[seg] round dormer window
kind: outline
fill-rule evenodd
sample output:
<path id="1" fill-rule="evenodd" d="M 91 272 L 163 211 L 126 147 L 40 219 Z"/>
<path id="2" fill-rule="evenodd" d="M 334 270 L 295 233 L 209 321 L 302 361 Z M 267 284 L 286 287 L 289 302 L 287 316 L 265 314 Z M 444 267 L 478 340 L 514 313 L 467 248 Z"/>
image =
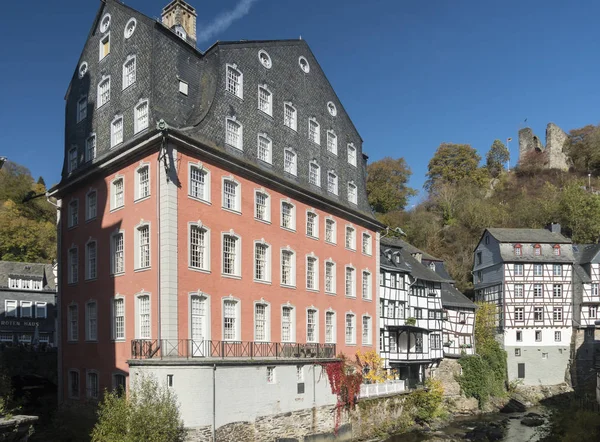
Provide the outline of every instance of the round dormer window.
<path id="1" fill-rule="evenodd" d="M 329 112 L 332 116 L 336 116 L 337 114 L 337 109 L 334 103 L 330 101 L 330 102 L 327 103 L 327 108 Z"/>
<path id="2" fill-rule="evenodd" d="M 305 57 L 301 56 L 300 58 L 299 56 L 299 65 L 303 72 L 308 73 L 309 73 L 310 69 L 309 63 Z"/>
<path id="3" fill-rule="evenodd" d="M 271 59 L 267 52 L 263 50 L 260 50 L 258 54 L 259 59 L 261 63 L 265 68 L 270 69 L 272 65 Z"/>
<path id="4" fill-rule="evenodd" d="M 135 18 L 131 18 L 127 23 L 124 32 L 124 36 L 126 39 L 130 38 L 133 34 L 136 28 L 137 22 Z"/>
<path id="5" fill-rule="evenodd" d="M 101 20 L 100 29 L 101 32 L 104 33 L 108 30 L 111 22 L 111 18 L 110 14 L 105 14 Z"/>
<path id="6" fill-rule="evenodd" d="M 79 68 L 79 70 L 78 74 L 80 79 L 84 77 L 86 74 L 88 70 L 88 66 L 87 62 L 82 62 Z"/>

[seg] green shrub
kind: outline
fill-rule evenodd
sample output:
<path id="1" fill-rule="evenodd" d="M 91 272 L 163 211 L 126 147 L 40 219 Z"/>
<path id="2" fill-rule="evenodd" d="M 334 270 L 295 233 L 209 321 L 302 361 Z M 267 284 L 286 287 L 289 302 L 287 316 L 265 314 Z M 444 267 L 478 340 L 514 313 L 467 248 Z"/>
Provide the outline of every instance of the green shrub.
<path id="1" fill-rule="evenodd" d="M 413 416 L 418 420 L 428 422 L 443 415 L 444 411 L 442 407 L 444 389 L 440 380 L 429 378 L 425 381 L 425 389 L 418 390 L 410 394 L 408 398 L 407 406 L 412 409 Z"/>

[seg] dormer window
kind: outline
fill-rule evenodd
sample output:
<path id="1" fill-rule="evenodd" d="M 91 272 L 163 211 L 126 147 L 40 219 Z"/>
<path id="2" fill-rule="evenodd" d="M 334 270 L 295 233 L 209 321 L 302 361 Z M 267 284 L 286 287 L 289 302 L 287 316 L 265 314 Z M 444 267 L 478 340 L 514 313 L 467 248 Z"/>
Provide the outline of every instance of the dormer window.
<path id="1" fill-rule="evenodd" d="M 314 118 L 310 118 L 309 121 L 309 126 L 308 130 L 309 140 L 317 144 L 320 144 L 320 127 L 318 122 Z"/>
<path id="2" fill-rule="evenodd" d="M 272 65 L 271 59 L 267 52 L 263 50 L 260 50 L 258 54 L 259 60 L 264 67 L 268 69 L 270 69 Z"/>
<path id="3" fill-rule="evenodd" d="M 83 96 L 78 100 L 77 107 L 77 121 L 78 123 L 85 119 L 87 116 L 87 107 L 88 105 L 87 100 L 87 96 Z"/>
<path id="4" fill-rule="evenodd" d="M 535 246 L 534 244 L 534 255 L 537 256 L 541 256 L 541 246 L 540 244 L 536 244 Z"/>
<path id="5" fill-rule="evenodd" d="M 272 100 L 273 102 L 272 94 L 269 90 L 266 85 L 258 86 L 258 109 L 268 115 L 272 116 Z"/>
<path id="6" fill-rule="evenodd" d="M 302 56 L 300 56 L 299 59 L 299 65 L 302 71 L 307 74 L 310 70 L 310 67 L 308 62 L 306 58 Z"/>
<path id="7" fill-rule="evenodd" d="M 514 252 L 515 256 L 522 256 L 522 248 L 521 244 L 515 244 L 514 247 Z"/>
<path id="8" fill-rule="evenodd" d="M 99 108 L 110 101 L 110 77 L 105 77 L 98 85 L 97 107 Z"/>
<path id="9" fill-rule="evenodd" d="M 327 150 L 335 155 L 337 155 L 337 137 L 335 133 L 331 130 L 327 131 Z"/>
<path id="10" fill-rule="evenodd" d="M 79 68 L 78 75 L 81 80 L 86 74 L 88 70 L 88 63 L 86 62 L 82 62 Z"/>
<path id="11" fill-rule="evenodd" d="M 559 246 L 558 244 L 553 247 L 553 252 L 555 256 L 559 256 L 561 255 L 560 244 Z"/>
<path id="12" fill-rule="evenodd" d="M 124 37 L 127 39 L 131 37 L 133 34 L 135 30 L 137 23 L 136 19 L 135 18 L 131 18 L 127 23 L 125 27 L 124 33 Z"/>
<path id="13" fill-rule="evenodd" d="M 105 14 L 101 20 L 100 29 L 101 32 L 104 33 L 108 30 L 111 22 L 111 18 L 110 14 Z"/>
<path id="14" fill-rule="evenodd" d="M 187 39 L 187 34 L 182 26 L 178 25 L 173 28 L 173 29 L 176 35 L 182 39 L 185 40 Z"/>
<path id="15" fill-rule="evenodd" d="M 327 108 L 331 116 L 335 116 L 337 115 L 337 111 L 336 107 L 334 103 L 330 101 L 330 102 L 327 103 Z"/>
<path id="16" fill-rule="evenodd" d="M 226 90 L 230 93 L 236 96 L 241 99 L 243 99 L 243 74 L 237 69 L 235 65 L 227 65 L 226 70 Z"/>
<path id="17" fill-rule="evenodd" d="M 352 181 L 348 183 L 348 201 L 354 204 L 357 204 L 357 187 Z"/>
<path id="18" fill-rule="evenodd" d="M 356 150 L 355 146 L 351 143 L 349 143 L 347 147 L 347 151 L 348 163 L 356 167 L 357 164 L 356 159 Z"/>
<path id="19" fill-rule="evenodd" d="M 123 65 L 123 72 L 122 89 L 124 90 L 135 83 L 136 79 L 136 59 L 135 55 L 128 57 L 126 61 Z"/>
<path id="20" fill-rule="evenodd" d="M 100 39 L 99 44 L 99 60 L 103 60 L 110 52 L 110 33 L 107 34 L 107 35 Z"/>

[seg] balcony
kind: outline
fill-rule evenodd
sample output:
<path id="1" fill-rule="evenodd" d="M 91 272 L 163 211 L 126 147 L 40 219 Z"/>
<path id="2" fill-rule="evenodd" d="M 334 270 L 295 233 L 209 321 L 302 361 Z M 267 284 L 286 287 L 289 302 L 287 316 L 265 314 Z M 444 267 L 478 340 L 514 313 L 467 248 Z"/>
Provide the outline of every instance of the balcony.
<path id="1" fill-rule="evenodd" d="M 263 342 L 223 341 L 209 340 L 197 341 L 189 339 L 167 340 L 131 340 L 131 359 L 199 358 L 216 358 L 220 359 L 233 358 L 261 359 L 266 358 L 282 359 L 291 358 L 326 358 L 330 359 L 336 357 L 336 344 L 304 343 L 302 344 Z"/>

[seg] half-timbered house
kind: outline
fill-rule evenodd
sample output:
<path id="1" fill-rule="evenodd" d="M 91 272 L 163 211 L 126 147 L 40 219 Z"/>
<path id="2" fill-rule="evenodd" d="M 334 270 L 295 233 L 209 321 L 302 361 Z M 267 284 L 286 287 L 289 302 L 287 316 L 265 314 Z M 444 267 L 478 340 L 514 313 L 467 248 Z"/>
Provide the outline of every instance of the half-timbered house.
<path id="1" fill-rule="evenodd" d="M 473 355 L 475 352 L 474 329 L 476 305 L 456 288 L 454 285 L 446 282 L 442 284 L 441 298 L 443 310 L 443 345 L 444 357 L 448 357 L 455 358 L 464 355 Z"/>

